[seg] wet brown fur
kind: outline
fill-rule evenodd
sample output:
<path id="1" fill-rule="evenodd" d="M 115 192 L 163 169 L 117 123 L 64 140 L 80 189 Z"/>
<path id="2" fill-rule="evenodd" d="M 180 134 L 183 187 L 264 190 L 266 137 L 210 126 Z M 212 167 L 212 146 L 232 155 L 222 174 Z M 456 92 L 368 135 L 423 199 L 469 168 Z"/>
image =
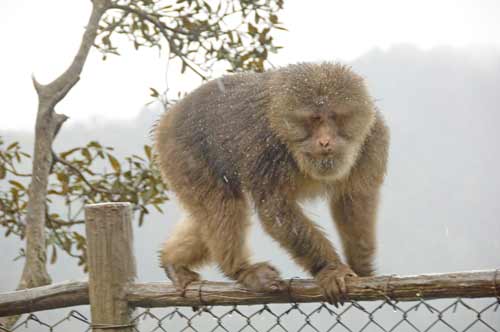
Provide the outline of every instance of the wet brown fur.
<path id="1" fill-rule="evenodd" d="M 300 265 L 314 276 L 332 303 L 342 299 L 345 288 L 344 278 L 356 274 L 364 277 L 374 272 L 375 230 L 379 190 L 385 175 L 388 150 L 389 134 L 381 115 L 375 108 L 362 79 L 349 68 L 339 64 L 322 63 L 293 65 L 259 74 L 248 73 L 226 76 L 206 83 L 181 100 L 162 116 L 155 131 L 155 150 L 162 175 L 188 213 L 187 219 L 178 224 L 161 251 L 161 263 L 174 283 L 181 289 L 200 277 L 190 269 L 214 260 L 226 275 L 256 290 L 266 291 L 280 289 L 282 285 L 278 273 L 271 265 L 264 263 L 255 264 L 250 261 L 246 235 L 249 226 L 250 202 L 254 205 L 264 228 Z M 317 226 L 303 214 L 300 204 L 302 200 L 323 195 L 329 200 L 333 218 L 339 232 L 349 267 L 343 264 L 332 245 Z M 327 157 L 308 157 L 308 152 L 316 152 L 320 137 L 330 138 L 335 144 Z M 312 119 L 313 114 L 321 114 L 321 120 Z"/>

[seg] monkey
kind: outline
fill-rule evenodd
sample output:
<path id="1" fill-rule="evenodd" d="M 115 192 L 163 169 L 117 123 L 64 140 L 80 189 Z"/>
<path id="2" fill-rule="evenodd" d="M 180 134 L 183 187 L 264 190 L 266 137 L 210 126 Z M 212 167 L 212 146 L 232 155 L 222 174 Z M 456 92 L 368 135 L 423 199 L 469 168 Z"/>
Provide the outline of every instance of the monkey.
<path id="1" fill-rule="evenodd" d="M 184 291 L 190 283 L 200 280 L 200 276 L 194 269 L 213 261 L 226 276 L 256 292 L 274 292 L 283 290 L 285 286 L 277 269 L 267 262 L 251 263 L 247 235 L 251 210 L 255 210 L 264 230 L 303 268 L 313 276 L 327 301 L 337 306 L 347 300 L 346 279 L 373 275 L 376 244 L 376 221 L 381 187 L 385 178 L 389 143 L 389 130 L 381 113 L 370 96 L 364 79 L 348 66 L 334 62 L 293 64 L 261 73 L 236 73 L 206 82 L 183 98 L 162 114 L 154 131 L 154 152 L 162 177 L 177 197 L 188 216 L 176 225 L 160 251 L 160 262 L 168 277 L 179 291 Z M 346 262 L 342 260 L 323 230 L 304 214 L 301 207 L 303 201 L 317 197 L 326 199 L 341 240 Z"/>

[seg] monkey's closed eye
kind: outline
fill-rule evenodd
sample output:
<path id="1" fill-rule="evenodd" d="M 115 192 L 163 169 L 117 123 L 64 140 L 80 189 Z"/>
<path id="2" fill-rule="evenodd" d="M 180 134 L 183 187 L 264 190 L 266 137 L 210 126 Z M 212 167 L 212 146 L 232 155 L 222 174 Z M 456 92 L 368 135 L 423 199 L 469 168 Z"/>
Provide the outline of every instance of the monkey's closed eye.
<path id="1" fill-rule="evenodd" d="M 338 116 L 336 113 L 330 112 L 332 113 L 328 113 L 330 114 L 328 115 L 330 119 L 335 120 L 337 120 Z"/>

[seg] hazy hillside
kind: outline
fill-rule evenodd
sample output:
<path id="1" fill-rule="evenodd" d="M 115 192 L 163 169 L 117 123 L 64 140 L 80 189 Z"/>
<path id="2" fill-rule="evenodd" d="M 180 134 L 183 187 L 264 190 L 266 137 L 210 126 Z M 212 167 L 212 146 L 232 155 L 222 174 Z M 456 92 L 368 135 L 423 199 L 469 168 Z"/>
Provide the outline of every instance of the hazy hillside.
<path id="1" fill-rule="evenodd" d="M 366 76 L 380 107 L 386 115 L 392 130 L 391 162 L 380 221 L 381 237 L 381 270 L 393 273 L 407 272 L 412 273 L 494 267 L 499 265 L 500 242 L 494 239 L 500 234 L 499 212 L 500 176 L 497 172 L 500 168 L 500 132 L 496 126 L 500 119 L 500 56 L 485 52 L 480 56 L 472 50 L 460 51 L 442 47 L 428 52 L 421 52 L 410 46 L 399 46 L 387 52 L 374 51 L 357 60 L 353 65 Z M 405 247 L 397 248 L 400 243 L 406 243 Z"/>
<path id="2" fill-rule="evenodd" d="M 500 266 L 500 221 L 500 174 L 499 126 L 500 120 L 500 54 L 443 48 L 424 52 L 409 46 L 398 46 L 386 52 L 375 50 L 354 61 L 353 67 L 365 76 L 380 108 L 384 112 L 392 131 L 392 141 L 389 172 L 385 187 L 379 221 L 379 272 L 385 274 L 410 274 L 492 268 Z M 157 115 L 144 110 L 136 121 L 128 123 L 94 123 L 90 125 L 65 126 L 57 140 L 57 149 L 63 149 L 95 139 L 104 144 L 114 146 L 120 155 L 142 151 L 142 145 L 148 141 L 149 127 Z M 135 234 L 135 246 L 141 281 L 164 279 L 164 273 L 157 267 L 156 252 L 174 222 L 179 219 L 180 213 L 174 202 L 168 204 L 165 215 L 153 215 Z M 286 277 L 305 276 L 267 236 L 261 236 L 261 229 L 255 226 L 252 242 L 256 258 L 274 261 Z M 12 262 L 20 244 L 10 239 L 0 241 L 0 266 L 6 267 L 0 274 L 0 292 L 14 288 L 21 272 L 21 262 Z M 51 266 L 50 270 L 55 281 L 71 278 L 81 278 L 82 274 L 71 259 L 61 257 L 56 266 Z M 328 230 L 332 228 L 325 205 L 318 203 L 306 206 L 308 213 Z M 1 133 L 8 139 L 19 139 L 29 145 L 32 137 L 24 133 Z M 206 276 L 210 278 L 222 278 L 213 268 Z"/>

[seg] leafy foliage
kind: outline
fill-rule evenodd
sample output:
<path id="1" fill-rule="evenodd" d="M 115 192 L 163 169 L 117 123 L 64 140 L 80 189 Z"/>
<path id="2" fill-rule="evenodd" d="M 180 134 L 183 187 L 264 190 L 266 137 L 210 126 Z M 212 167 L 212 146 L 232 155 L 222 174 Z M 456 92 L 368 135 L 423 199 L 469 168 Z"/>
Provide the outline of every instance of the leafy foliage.
<path id="1" fill-rule="evenodd" d="M 140 225 L 144 222 L 144 218 L 152 207 L 162 213 L 161 206 L 168 198 L 165 193 L 166 189 L 157 170 L 152 162 L 153 158 L 150 145 L 144 146 L 144 156 L 132 155 L 127 157 L 121 162 L 112 154 L 113 148 L 103 146 L 95 141 L 91 141 L 86 146 L 74 148 L 55 155 L 47 194 L 46 219 L 46 230 L 47 244 L 51 249 L 50 263 L 56 262 L 58 249 L 78 259 L 78 264 L 86 268 L 86 243 L 82 227 L 77 226 L 83 224 L 83 209 L 85 204 L 112 201 L 125 201 L 133 203 Z M 0 137 L 0 173 L 2 180 L 0 188 L 0 225 L 6 229 L 6 236 L 13 235 L 23 239 L 25 235 L 25 225 L 23 219 L 26 212 L 28 192 L 22 177 L 30 175 L 18 173 L 16 169 L 29 155 L 22 151 L 19 144 L 15 142 L 5 147 Z M 57 211 L 55 206 L 64 206 L 65 210 Z"/>
<path id="2" fill-rule="evenodd" d="M 2 138 L 0 136 L 0 225 L 6 228 L 6 236 L 14 234 L 24 238 L 24 226 L 22 222 L 22 218 L 26 210 L 27 204 L 27 190 L 23 183 L 22 177 L 30 177 L 30 174 L 23 174 L 18 171 L 18 167 L 21 162 L 31 156 L 22 151 L 18 142 L 14 142 L 6 146 Z"/>
<path id="3" fill-rule="evenodd" d="M 283 6 L 283 0 L 176 0 L 119 0 L 114 2 L 101 24 L 99 36 L 96 45 L 105 57 L 108 54 L 119 54 L 113 38 L 118 34 L 125 35 L 132 41 L 135 48 L 152 47 L 162 48 L 166 41 L 170 58 L 180 60 L 183 72 L 188 68 L 203 78 L 207 78 L 215 64 L 224 64 L 229 71 L 248 70 L 263 71 L 269 52 L 276 52 L 280 47 L 274 44 L 272 33 L 277 29 L 285 30 L 279 22 L 277 14 Z"/>

